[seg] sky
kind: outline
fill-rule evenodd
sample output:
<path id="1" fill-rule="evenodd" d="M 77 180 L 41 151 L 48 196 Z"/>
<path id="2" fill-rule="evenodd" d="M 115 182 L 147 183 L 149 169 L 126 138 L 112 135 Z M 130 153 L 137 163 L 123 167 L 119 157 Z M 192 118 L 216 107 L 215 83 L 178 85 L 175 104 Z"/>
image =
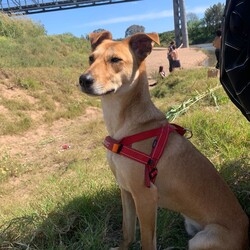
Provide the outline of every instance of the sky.
<path id="1" fill-rule="evenodd" d="M 43 25 L 49 35 L 68 33 L 71 33 L 78 37 L 84 36 L 84 37 L 93 31 L 100 28 L 102 29 L 109 30 L 113 35 L 114 39 L 124 38 L 126 29 L 132 25 L 140 25 L 145 27 L 145 33 L 154 32 L 160 33 L 174 29 L 173 8 L 173 0 L 141 0 L 136 2 L 118 3 L 114 4 L 68 10 L 59 11 L 37 14 L 28 15 L 27 17 Z M 186 13 L 195 13 L 200 18 L 202 18 L 206 9 L 220 2 L 225 4 L 225 0 L 208 0 L 204 1 L 198 0 L 185 0 Z"/>

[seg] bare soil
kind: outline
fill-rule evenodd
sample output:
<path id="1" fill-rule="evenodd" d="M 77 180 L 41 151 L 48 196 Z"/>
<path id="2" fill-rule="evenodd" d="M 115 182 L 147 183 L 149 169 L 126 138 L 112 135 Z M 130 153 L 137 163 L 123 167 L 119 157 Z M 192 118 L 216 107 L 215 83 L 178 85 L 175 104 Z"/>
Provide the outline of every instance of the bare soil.
<path id="1" fill-rule="evenodd" d="M 168 52 L 167 48 L 154 48 L 154 49 L 151 54 L 147 57 L 146 62 L 147 71 L 150 85 L 154 83 L 154 80 L 152 80 L 152 76 L 156 74 L 159 70 L 159 66 L 163 66 L 163 68 L 167 76 L 169 73 L 169 63 L 167 58 L 167 54 Z M 204 63 L 207 58 L 207 55 L 199 49 L 193 48 L 180 48 L 182 49 L 178 49 L 178 52 L 181 65 L 181 69 L 188 69 L 193 68 L 202 67 Z"/>

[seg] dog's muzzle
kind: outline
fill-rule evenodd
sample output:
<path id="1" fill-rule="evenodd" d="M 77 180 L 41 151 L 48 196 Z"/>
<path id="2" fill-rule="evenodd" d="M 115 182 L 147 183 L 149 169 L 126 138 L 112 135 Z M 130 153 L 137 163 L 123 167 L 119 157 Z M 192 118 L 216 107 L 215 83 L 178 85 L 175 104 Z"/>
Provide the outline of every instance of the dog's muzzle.
<path id="1" fill-rule="evenodd" d="M 95 84 L 95 80 L 90 73 L 86 73 L 88 74 L 82 74 L 79 79 L 79 84 L 82 92 L 84 92 L 87 94 L 95 96 L 106 95 L 114 92 L 115 90 L 114 88 L 106 90 L 101 87 L 99 83 L 99 85 Z M 95 85 L 97 86 L 94 86 Z"/>
<path id="2" fill-rule="evenodd" d="M 79 83 L 81 87 L 82 91 L 89 93 L 90 91 L 91 86 L 93 85 L 94 81 L 93 77 L 89 74 L 82 74 L 79 79 Z"/>

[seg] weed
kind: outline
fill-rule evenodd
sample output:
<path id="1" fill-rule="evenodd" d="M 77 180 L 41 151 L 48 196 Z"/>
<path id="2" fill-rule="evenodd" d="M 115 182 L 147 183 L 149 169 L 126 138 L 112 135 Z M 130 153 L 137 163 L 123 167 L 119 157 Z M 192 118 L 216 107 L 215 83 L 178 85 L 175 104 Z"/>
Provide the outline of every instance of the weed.
<path id="1" fill-rule="evenodd" d="M 25 163 L 20 163 L 16 160 L 13 159 L 8 152 L 3 152 L 0 159 L 0 183 L 6 180 L 11 177 L 17 177 L 21 175 L 26 172 L 29 168 L 29 165 Z"/>
<path id="2" fill-rule="evenodd" d="M 22 88 L 27 89 L 37 90 L 41 89 L 41 83 L 40 83 L 37 81 L 33 79 L 19 79 L 18 84 L 16 84 Z"/>

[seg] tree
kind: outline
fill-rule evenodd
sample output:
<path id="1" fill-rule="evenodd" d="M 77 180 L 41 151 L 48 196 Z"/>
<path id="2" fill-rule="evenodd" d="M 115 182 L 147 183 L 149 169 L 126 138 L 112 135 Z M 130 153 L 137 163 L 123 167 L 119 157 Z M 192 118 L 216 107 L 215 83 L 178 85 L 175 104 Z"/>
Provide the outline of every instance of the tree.
<path id="1" fill-rule="evenodd" d="M 205 30 L 204 23 L 203 19 L 196 19 L 198 20 L 188 21 L 187 23 L 189 38 L 190 45 L 191 44 L 198 44 L 207 42 L 208 40 L 207 34 Z"/>
<path id="2" fill-rule="evenodd" d="M 214 38 L 216 30 L 220 29 L 221 27 L 224 10 L 225 7 L 224 4 L 219 3 L 212 6 L 205 10 L 204 17 L 203 19 L 199 19 L 196 14 L 191 13 L 187 14 L 187 24 L 188 28 L 189 40 L 191 44 L 195 44 L 202 43 L 211 42 Z"/>
<path id="3" fill-rule="evenodd" d="M 160 42 L 161 46 L 166 47 L 168 47 L 170 43 L 170 42 L 175 40 L 175 35 L 174 31 L 166 31 L 168 32 L 159 33 Z"/>
<path id="4" fill-rule="evenodd" d="M 189 39 L 190 44 L 198 44 L 202 43 L 207 42 L 207 38 L 205 30 L 204 23 L 203 19 L 199 19 L 197 15 L 193 13 L 188 13 L 187 16 L 187 24 Z"/>
<path id="5" fill-rule="evenodd" d="M 131 25 L 130 28 L 129 26 L 125 32 L 125 37 L 127 37 L 140 32 L 144 32 L 145 31 L 145 27 L 143 26 L 135 25 Z"/>
<path id="6" fill-rule="evenodd" d="M 93 31 L 93 33 L 98 33 L 106 30 L 101 28 L 100 28 L 98 29 Z"/>
<path id="7" fill-rule="evenodd" d="M 100 28 L 98 29 L 97 29 L 91 32 L 96 33 L 102 32 L 107 30 Z M 89 40 L 89 35 L 87 34 L 84 39 Z"/>
<path id="8" fill-rule="evenodd" d="M 217 3 L 219 4 L 214 4 L 214 5 L 207 9 L 206 9 L 204 17 L 204 22 L 207 29 L 207 32 L 214 35 L 214 34 L 216 31 L 217 30 L 221 28 L 221 27 L 223 16 L 225 5 L 221 3 Z"/>
<path id="9" fill-rule="evenodd" d="M 198 18 L 197 14 L 190 12 L 191 13 L 187 13 L 186 17 L 187 23 L 199 21 L 199 16 Z"/>

